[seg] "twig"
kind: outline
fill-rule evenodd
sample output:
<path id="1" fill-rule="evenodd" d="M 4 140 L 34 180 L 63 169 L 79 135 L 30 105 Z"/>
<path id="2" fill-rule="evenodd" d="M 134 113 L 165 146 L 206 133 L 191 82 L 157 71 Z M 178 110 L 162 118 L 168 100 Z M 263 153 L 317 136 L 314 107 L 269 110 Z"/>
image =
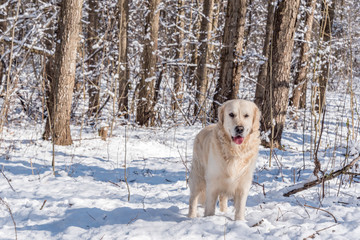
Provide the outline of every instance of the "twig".
<path id="1" fill-rule="evenodd" d="M 121 186 L 120 185 L 109 180 L 108 182 L 109 182 L 118 187 L 121 188 Z"/>
<path id="2" fill-rule="evenodd" d="M 261 187 L 262 187 L 264 197 L 265 196 L 266 197 L 265 187 L 264 184 L 261 184 L 257 182 L 253 181 L 253 184 L 257 185 Z"/>
<path id="3" fill-rule="evenodd" d="M 304 206 L 318 210 L 323 211 L 327 213 L 331 216 L 333 217 L 335 223 L 337 223 L 337 220 L 333 214 L 326 210 L 318 208 L 305 204 L 304 205 Z"/>
<path id="4" fill-rule="evenodd" d="M 326 174 L 322 177 L 310 182 L 304 184 L 302 187 L 296 188 L 288 192 L 283 194 L 283 196 L 288 197 L 294 194 L 310 188 L 324 182 L 335 178 L 339 176 L 339 175 L 346 174 L 351 167 L 358 161 L 360 160 L 360 154 L 359 156 L 350 162 L 349 164 L 342 168 L 336 171 Z"/>
<path id="5" fill-rule="evenodd" d="M 1 172 L 4 177 L 7 181 L 11 189 L 15 192 L 16 192 L 14 188 L 12 186 L 9 179 L 7 178 L 2 169 L 1 168 Z"/>
<path id="6" fill-rule="evenodd" d="M 16 223 L 13 216 L 11 209 L 7 202 L 5 202 L 0 196 L 0 203 L 2 203 L 7 209 L 10 215 L 14 225 L 15 235 L 15 239 L 17 240 L 17 232 Z"/>
<path id="7" fill-rule="evenodd" d="M 40 209 L 41 211 L 45 205 L 45 203 L 48 201 L 46 200 L 45 199 Z"/>
<path id="8" fill-rule="evenodd" d="M 250 227 L 256 227 L 260 225 L 264 222 L 264 219 L 261 219 L 260 221 Z"/>
<path id="9" fill-rule="evenodd" d="M 339 224 L 336 224 L 332 225 L 328 227 L 326 227 L 322 229 L 318 230 L 313 234 L 303 239 L 305 240 L 309 238 L 313 238 L 311 239 L 315 238 L 315 235 L 318 234 L 319 234 L 319 232 L 326 230 L 335 226 Z"/>

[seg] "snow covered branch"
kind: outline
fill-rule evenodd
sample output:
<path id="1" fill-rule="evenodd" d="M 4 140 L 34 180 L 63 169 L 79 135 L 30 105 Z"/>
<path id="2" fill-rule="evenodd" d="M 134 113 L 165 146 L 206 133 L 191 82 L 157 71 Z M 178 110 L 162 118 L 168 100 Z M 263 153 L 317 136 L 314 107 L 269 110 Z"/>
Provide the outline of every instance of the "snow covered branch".
<path id="1" fill-rule="evenodd" d="M 353 160 L 348 164 L 342 168 L 336 171 L 326 174 L 322 177 L 317 179 L 303 184 L 302 186 L 295 188 L 288 192 L 283 194 L 283 196 L 288 197 L 294 194 L 305 190 L 324 182 L 335 178 L 342 174 L 347 174 L 347 173 L 352 167 L 356 162 L 360 160 L 360 154 L 358 157 Z"/>

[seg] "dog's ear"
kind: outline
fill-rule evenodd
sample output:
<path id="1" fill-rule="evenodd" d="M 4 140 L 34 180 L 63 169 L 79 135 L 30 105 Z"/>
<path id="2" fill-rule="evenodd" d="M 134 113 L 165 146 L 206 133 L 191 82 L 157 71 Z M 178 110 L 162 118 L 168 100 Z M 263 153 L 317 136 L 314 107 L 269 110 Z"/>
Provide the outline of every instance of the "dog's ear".
<path id="1" fill-rule="evenodd" d="M 260 121 L 261 113 L 259 109 L 256 105 L 257 104 L 253 103 L 254 105 L 254 110 L 253 125 L 252 130 L 254 131 L 258 131 L 260 127 Z"/>
<path id="2" fill-rule="evenodd" d="M 218 121 L 222 126 L 224 122 L 224 105 L 223 105 L 219 107 L 218 110 Z"/>

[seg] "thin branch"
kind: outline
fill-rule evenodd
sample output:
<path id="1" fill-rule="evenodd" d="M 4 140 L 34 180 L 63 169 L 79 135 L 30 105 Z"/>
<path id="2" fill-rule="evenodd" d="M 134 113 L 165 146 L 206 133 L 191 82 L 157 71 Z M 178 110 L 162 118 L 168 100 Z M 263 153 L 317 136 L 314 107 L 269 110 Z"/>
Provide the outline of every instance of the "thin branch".
<path id="1" fill-rule="evenodd" d="M 0 43 L 4 43 L 8 45 L 14 44 L 18 46 L 35 54 L 41 55 L 46 57 L 50 57 L 54 56 L 54 54 L 44 49 L 38 47 L 32 46 L 28 44 L 24 44 L 19 41 L 15 40 L 11 38 L 7 38 L 5 37 L 0 40 Z"/>
<path id="2" fill-rule="evenodd" d="M 0 203 L 4 205 L 7 209 L 10 215 L 14 225 L 15 235 L 15 239 L 17 240 L 17 232 L 16 223 L 13 216 L 11 209 L 7 202 L 5 202 L 0 196 Z"/>
<path id="3" fill-rule="evenodd" d="M 360 154 L 358 157 L 352 160 L 349 164 L 342 168 L 336 171 L 326 174 L 322 177 L 310 182 L 306 183 L 302 186 L 294 189 L 288 192 L 283 194 L 283 196 L 288 197 L 294 194 L 305 190 L 324 182 L 335 178 L 339 176 L 340 175 L 348 173 L 348 172 L 355 163 L 360 160 Z"/>
<path id="4" fill-rule="evenodd" d="M 337 223 L 338 222 L 334 215 L 328 211 L 323 209 L 318 208 L 305 204 L 304 205 L 304 206 L 318 210 L 328 213 L 329 215 L 333 217 L 335 223 Z"/>
<path id="5" fill-rule="evenodd" d="M 4 177 L 7 181 L 11 189 L 15 192 L 16 192 L 14 188 L 12 186 L 9 179 L 7 178 L 2 169 L 1 172 Z"/>

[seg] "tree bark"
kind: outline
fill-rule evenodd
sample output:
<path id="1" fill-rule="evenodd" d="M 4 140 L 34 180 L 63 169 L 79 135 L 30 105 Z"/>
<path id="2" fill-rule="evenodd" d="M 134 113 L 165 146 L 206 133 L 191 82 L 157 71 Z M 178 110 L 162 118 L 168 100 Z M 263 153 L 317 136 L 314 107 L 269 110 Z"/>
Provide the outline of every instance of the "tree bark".
<path id="1" fill-rule="evenodd" d="M 126 118 L 128 116 L 128 112 L 129 106 L 128 107 L 129 81 L 129 76 L 128 55 L 127 57 L 128 51 L 128 34 L 127 34 L 129 18 L 129 0 L 118 0 L 118 6 L 119 10 L 118 21 L 119 30 L 118 34 L 119 38 L 119 46 L 118 44 L 119 50 L 118 64 L 119 86 L 119 110 L 120 114 L 125 113 Z"/>
<path id="2" fill-rule="evenodd" d="M 267 17 L 265 38 L 263 48 L 263 52 L 262 52 L 264 59 L 265 57 L 264 63 L 260 66 L 257 83 L 255 93 L 255 98 L 254 102 L 260 109 L 263 104 L 267 76 L 268 70 L 268 65 L 270 56 L 270 52 L 271 42 L 273 34 L 274 15 L 275 5 L 276 0 L 272 0 L 268 2 L 268 12 Z"/>
<path id="3" fill-rule="evenodd" d="M 98 112 L 100 105 L 100 79 L 98 67 L 99 54 L 95 51 L 98 50 L 93 48 L 98 40 L 99 19 L 98 14 L 99 9 L 98 4 L 96 0 L 89 0 L 89 6 L 88 19 L 89 23 L 87 27 L 87 45 L 88 55 L 92 57 L 88 61 L 88 70 L 91 74 L 88 81 L 88 93 L 89 97 L 88 110 L 88 116 L 95 116 Z"/>
<path id="4" fill-rule="evenodd" d="M 184 46 L 183 42 L 184 38 L 185 17 L 184 0 L 178 0 L 178 13 L 176 21 L 177 29 L 177 45 L 176 54 L 175 58 L 178 63 L 180 63 L 184 62 Z M 172 103 L 172 107 L 175 111 L 178 107 L 178 103 L 181 104 L 183 96 L 184 95 L 180 92 L 183 90 L 183 80 L 182 82 L 183 73 L 182 66 L 178 65 L 175 69 L 174 91 L 174 94 Z"/>
<path id="5" fill-rule="evenodd" d="M 330 58 L 329 60 L 330 51 L 325 50 L 331 48 L 331 40 L 332 30 L 331 32 L 334 17 L 335 13 L 335 2 L 334 0 L 330 6 L 327 1 L 322 1 L 322 17 L 320 25 L 320 36 L 322 40 L 322 45 L 323 51 L 327 51 L 326 52 L 323 57 L 322 61 L 325 62 L 321 67 L 321 74 L 319 77 L 319 92 L 316 103 L 318 104 L 317 108 L 321 113 L 325 103 L 325 98 L 326 90 L 329 77 Z"/>
<path id="6" fill-rule="evenodd" d="M 68 145 L 72 144 L 70 129 L 70 120 L 72 96 L 73 92 L 75 76 L 76 64 L 77 46 L 79 39 L 80 23 L 82 8 L 82 0 L 63 0 L 61 3 L 61 7 L 59 21 L 58 37 L 59 41 L 56 46 L 55 59 L 55 72 L 52 86 L 53 92 L 54 108 L 50 116 L 52 128 L 52 139 L 55 144 L 60 145 Z"/>
<path id="7" fill-rule="evenodd" d="M 272 131 L 273 147 L 281 148 L 281 137 L 285 123 L 287 109 L 288 105 L 291 58 L 294 42 L 295 25 L 300 2 L 300 0 L 288 0 L 286 1 L 280 1 L 275 11 L 274 20 L 274 30 L 270 53 L 269 62 L 265 92 L 265 97 L 261 108 L 263 116 L 262 123 L 263 130 L 266 132 L 270 129 Z"/>
<path id="8" fill-rule="evenodd" d="M 216 87 L 217 91 L 214 96 L 213 107 L 213 117 L 216 118 L 218 106 L 225 102 L 227 100 L 237 98 L 241 75 L 241 63 L 240 58 L 242 53 L 246 16 L 246 0 L 229 0 L 228 2 L 223 39 L 220 60 L 220 70 L 218 82 Z"/>
<path id="9" fill-rule="evenodd" d="M 189 27 L 189 33 L 193 33 L 192 34 L 191 40 L 188 46 L 188 50 L 190 53 L 190 65 L 188 68 L 188 77 L 192 80 L 188 82 L 190 86 L 195 88 L 196 83 L 195 76 L 196 67 L 198 62 L 198 48 L 197 43 L 195 40 L 199 39 L 200 20 L 201 18 L 199 14 L 196 15 L 193 13 L 197 11 L 192 10 L 194 9 L 199 9 L 199 1 L 197 0 L 192 0 L 191 4 L 190 15 L 189 17 L 191 21 L 191 23 Z M 195 18 L 194 19 L 194 14 L 197 17 Z"/>
<path id="10" fill-rule="evenodd" d="M 208 85 L 207 71 L 207 67 L 209 51 L 208 52 L 209 46 L 208 41 L 211 35 L 211 26 L 213 11 L 214 0 L 204 0 L 203 5 L 203 12 L 200 29 L 199 43 L 200 41 L 199 51 L 200 55 L 199 56 L 197 68 L 194 76 L 196 83 L 197 87 L 196 98 L 196 102 L 194 111 L 195 115 L 203 116 L 205 107 L 206 99 L 206 93 Z"/>
<path id="11" fill-rule="evenodd" d="M 54 109 L 54 102 L 53 87 L 55 76 L 55 56 L 44 56 L 45 60 L 44 72 L 43 87 L 45 94 L 45 104 L 48 115 L 46 119 L 45 130 L 42 137 L 45 140 L 50 140 L 52 133 L 52 126 L 50 126 L 51 122 L 51 116 Z M 44 40 L 44 46 L 48 52 L 52 52 L 55 48 L 58 41 L 56 34 L 52 27 L 48 27 L 45 31 L 46 34 Z M 47 13 L 45 16 L 49 19 L 51 13 Z M 49 26 L 53 26 L 56 23 L 52 22 Z"/>
<path id="12" fill-rule="evenodd" d="M 307 7 L 305 19 L 305 27 L 306 31 L 304 34 L 304 38 L 301 46 L 300 53 L 300 59 L 298 63 L 298 70 L 295 77 L 294 84 L 292 101 L 290 103 L 295 110 L 301 108 L 300 100 L 306 96 L 307 80 L 307 74 L 309 63 L 309 52 L 310 48 L 309 44 L 311 40 L 312 34 L 312 28 L 315 8 L 316 4 L 316 0 L 307 0 L 306 7 Z"/>
<path id="13" fill-rule="evenodd" d="M 4 52 L 5 54 L 5 44 L 6 43 L 2 42 L 0 44 L 0 57 L 2 60 L 1 59 L 0 66 L 0 86 L 2 85 L 3 79 L 5 76 L 6 67 L 4 59 L 2 59 Z M 6 12 L 8 11 L 6 6 L 5 10 L 4 8 L 2 13 L 1 11 L 0 14 L 0 35 L 4 35 L 6 31 L 7 27 Z M 3 0 L 0 0 L 0 5 L 6 4 L 4 3 L 7 1 Z"/>
<path id="14" fill-rule="evenodd" d="M 149 10 L 146 19 L 145 30 L 144 49 L 142 55 L 142 68 L 141 77 L 139 85 L 139 91 L 137 107 L 136 122 L 140 125 L 151 126 L 153 122 L 153 118 L 155 117 L 154 108 L 155 104 L 153 102 L 155 94 L 155 85 L 154 87 L 156 76 L 156 61 L 157 63 L 156 53 L 158 42 L 159 18 L 159 12 L 158 7 L 160 3 L 160 0 L 147 0 Z"/>

